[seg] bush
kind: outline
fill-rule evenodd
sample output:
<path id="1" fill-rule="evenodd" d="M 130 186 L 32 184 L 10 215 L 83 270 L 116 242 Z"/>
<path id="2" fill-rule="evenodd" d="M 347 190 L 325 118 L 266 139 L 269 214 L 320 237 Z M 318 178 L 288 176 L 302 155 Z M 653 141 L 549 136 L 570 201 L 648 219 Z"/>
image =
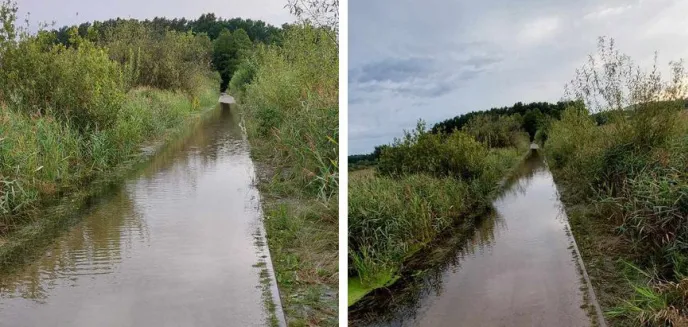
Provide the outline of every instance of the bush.
<path id="1" fill-rule="evenodd" d="M 209 78 L 209 60 L 204 60 L 209 54 L 209 40 L 189 34 L 165 34 L 154 40 L 148 30 L 138 29 L 142 34 L 125 34 L 128 30 L 114 31 L 106 43 L 91 33 L 82 39 L 74 28 L 70 32 L 69 46 L 55 43 L 54 34 L 43 31 L 30 35 L 14 25 L 17 7 L 9 0 L 0 6 L 0 51 L 0 114 L 0 225 L 19 226 L 36 212 L 64 194 L 75 191 L 125 163 L 138 153 L 142 143 L 161 137 L 167 129 L 179 127 L 189 115 L 200 107 L 217 101 L 217 77 Z M 165 90 L 141 87 L 128 91 L 129 87 L 145 82 L 147 78 L 153 78 L 155 86 L 170 88 Z M 134 45 L 147 45 L 146 49 L 135 48 Z"/>
<path id="2" fill-rule="evenodd" d="M 591 56 L 590 62 L 578 71 L 578 75 L 569 86 L 569 94 L 576 97 L 579 105 L 567 109 L 560 120 L 551 124 L 545 149 L 550 163 L 557 176 L 567 183 L 570 189 L 580 195 L 580 200 L 597 209 L 591 219 L 601 219 L 611 222 L 628 239 L 638 269 L 653 271 L 647 285 L 635 286 L 636 295 L 622 306 L 612 311 L 613 315 L 630 317 L 643 325 L 658 326 L 673 325 L 687 321 L 688 311 L 674 309 L 686 304 L 684 296 L 676 296 L 676 289 L 668 286 L 685 285 L 686 267 L 676 257 L 688 250 L 688 161 L 685 154 L 688 149 L 688 120 L 685 113 L 681 113 L 687 93 L 686 86 L 682 84 L 686 77 L 681 63 L 671 63 L 673 76 L 670 82 L 663 82 L 656 66 L 648 73 L 635 66 L 629 58 L 615 50 L 613 42 L 600 39 L 600 51 L 601 65 Z M 592 110 L 602 112 L 591 116 L 583 105 Z M 597 126 L 601 116 L 605 125 Z"/>
<path id="3" fill-rule="evenodd" d="M 109 60 L 105 50 L 86 41 L 81 42 L 78 48 L 66 48 L 61 45 L 52 45 L 49 35 L 40 32 L 38 36 L 27 38 L 6 49 L 0 58 L 0 64 L 3 68 L 0 74 L 0 81 L 3 85 L 0 95 L 7 105 L 27 114 L 44 115 L 51 115 L 81 130 L 109 128 L 113 123 L 124 98 L 124 86 L 122 82 L 121 73 L 116 63 Z"/>
<path id="4" fill-rule="evenodd" d="M 156 30 L 136 20 L 128 20 L 110 27 L 103 32 L 103 37 L 98 39 L 98 44 L 106 48 L 110 58 L 121 65 L 124 72 L 128 87 L 147 86 L 161 89 L 180 90 L 190 95 L 197 93 L 205 86 L 204 81 L 207 77 L 211 67 L 212 42 L 205 34 L 184 33 L 168 30 Z"/>
<path id="5" fill-rule="evenodd" d="M 383 149 L 379 159 L 378 169 L 383 175 L 400 176 L 415 173 L 426 173 L 438 177 L 452 177 L 470 180 L 479 177 L 484 167 L 484 161 L 488 152 L 487 147 L 476 140 L 465 132 L 457 132 L 444 136 L 440 134 L 433 134 L 426 131 L 424 122 L 420 121 L 414 131 L 406 131 L 403 139 L 396 139 L 392 145 Z"/>
<path id="6" fill-rule="evenodd" d="M 292 191 L 316 195 L 326 200 L 338 191 L 338 48 L 325 31 L 306 25 L 292 27 L 286 32 L 283 47 L 274 46 L 260 47 L 256 54 L 255 70 L 252 82 L 247 85 L 243 100 L 249 135 L 270 145 L 270 151 L 281 172 L 293 185 Z M 246 73 L 238 72 L 233 89 L 242 88 L 240 80 L 250 75 L 249 63 L 244 66 Z"/>
<path id="7" fill-rule="evenodd" d="M 230 93 L 234 95 L 239 101 L 243 98 L 247 87 L 253 80 L 257 71 L 256 64 L 249 59 L 242 62 L 234 73 L 230 82 L 229 83 L 229 87 Z"/>
<path id="8" fill-rule="evenodd" d="M 515 147 L 522 146 L 523 142 L 528 142 L 528 137 L 525 132 L 521 129 L 521 116 L 516 114 L 507 116 L 501 115 L 482 115 L 476 116 L 468 121 L 467 125 L 463 127 L 463 130 L 471 135 L 479 141 L 484 143 L 489 147 Z"/>

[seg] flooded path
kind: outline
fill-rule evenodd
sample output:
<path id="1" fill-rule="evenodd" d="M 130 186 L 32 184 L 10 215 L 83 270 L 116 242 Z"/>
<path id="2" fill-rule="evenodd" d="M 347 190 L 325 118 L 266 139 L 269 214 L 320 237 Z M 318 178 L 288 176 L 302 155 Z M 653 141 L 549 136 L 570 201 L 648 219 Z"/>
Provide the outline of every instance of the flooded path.
<path id="1" fill-rule="evenodd" d="M 359 307 L 353 325 L 389 326 L 557 326 L 564 327 L 591 326 L 591 321 L 583 307 L 585 294 L 581 289 L 585 285 L 576 262 L 574 242 L 568 230 L 568 224 L 552 176 L 535 150 L 518 170 L 516 176 L 506 183 L 505 190 L 493 204 L 495 210 L 492 215 L 485 217 L 471 237 L 447 241 L 445 245 L 452 250 L 439 250 L 424 255 L 422 260 L 429 261 L 438 256 L 444 257 L 444 263 L 427 270 L 423 277 L 389 289 L 377 292 Z M 373 311 L 362 306 L 377 306 Z"/>
<path id="2" fill-rule="evenodd" d="M 264 326 L 276 323 L 284 324 L 267 247 L 262 226 L 259 194 L 254 185 L 254 169 L 249 154 L 249 148 L 239 125 L 239 115 L 223 103 L 206 116 L 190 134 L 165 148 L 114 192 L 95 203 L 80 223 L 63 234 L 33 263 L 8 276 L 0 276 L 0 326 Z M 267 309 L 266 301 L 277 303 L 274 321 Z"/>

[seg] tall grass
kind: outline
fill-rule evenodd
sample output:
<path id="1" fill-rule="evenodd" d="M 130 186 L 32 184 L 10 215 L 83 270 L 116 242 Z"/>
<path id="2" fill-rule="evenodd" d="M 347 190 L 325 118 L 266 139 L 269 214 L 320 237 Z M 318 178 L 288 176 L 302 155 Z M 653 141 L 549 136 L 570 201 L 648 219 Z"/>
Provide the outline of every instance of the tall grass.
<path id="1" fill-rule="evenodd" d="M 579 194 L 579 199 L 593 208 L 595 213 L 586 219 L 600 219 L 609 221 L 628 242 L 634 263 L 641 269 L 654 272 L 644 285 L 634 286 L 636 298 L 624 300 L 626 304 L 612 311 L 615 316 L 623 316 L 649 326 L 681 326 L 686 323 L 685 296 L 680 286 L 688 282 L 683 258 L 688 248 L 688 148 L 688 120 L 683 109 L 687 93 L 683 82 L 686 76 L 680 64 L 671 63 L 672 78 L 667 82 L 663 81 L 656 66 L 648 73 L 636 67 L 628 57 L 619 53 L 611 42 L 601 39 L 600 53 L 581 69 L 570 85 L 570 94 L 577 97 L 579 105 L 567 109 L 560 120 L 551 123 L 545 150 L 557 178 L 568 185 L 571 191 Z M 605 125 L 599 126 L 588 110 L 603 111 L 609 119 Z M 601 57 L 602 63 L 594 62 Z"/>
<path id="2" fill-rule="evenodd" d="M 305 25 L 289 29 L 285 34 L 283 47 L 271 46 L 260 48 L 256 54 L 257 68 L 250 84 L 246 85 L 243 104 L 249 134 L 258 139 L 262 139 L 274 146 L 272 157 L 282 175 L 293 184 L 295 190 L 301 190 L 326 200 L 336 194 L 338 186 L 338 57 L 337 47 L 325 31 Z M 240 70 L 229 84 L 240 85 L 235 79 L 243 79 L 244 74 Z"/>
<path id="3" fill-rule="evenodd" d="M 128 47 L 126 42 L 117 43 L 116 50 L 81 37 L 73 29 L 69 46 L 56 43 L 54 34 L 42 30 L 32 35 L 15 25 L 17 7 L 12 1 L 6 1 L 0 5 L 0 33 L 2 41 L 0 45 L 0 125 L 0 232 L 11 232 L 29 221 L 40 218 L 35 214 L 68 193 L 88 186 L 90 182 L 126 163 L 138 154 L 142 145 L 163 136 L 167 130 L 178 127 L 194 112 L 217 101 L 215 89 L 218 79 L 210 74 L 209 62 L 189 63 L 203 57 L 203 46 L 198 46 L 199 39 L 190 35 L 170 35 L 176 47 L 165 51 L 179 50 L 186 44 L 196 55 L 183 52 L 159 62 L 169 68 L 173 63 L 181 67 L 193 66 L 190 75 L 158 74 L 156 78 L 189 77 L 195 84 L 151 83 L 158 87 L 141 86 L 146 80 L 132 83 L 130 74 L 135 71 L 147 76 L 151 73 L 136 66 L 141 63 L 140 58 L 122 58 L 116 61 L 118 51 L 125 53 L 151 54 L 145 50 Z M 116 31 L 108 35 L 120 40 L 125 36 Z M 163 47 L 159 45 L 156 51 L 160 52 Z"/>
<path id="4" fill-rule="evenodd" d="M 287 320 L 290 326 L 337 326 L 337 258 L 338 148 L 338 47 L 326 29 L 316 28 L 308 24 L 299 24 L 286 29 L 282 45 L 261 46 L 238 67 L 229 84 L 229 91 L 241 101 L 243 119 L 252 148 L 252 155 L 258 164 L 266 217 L 265 221 L 267 233 Z"/>
<path id="5" fill-rule="evenodd" d="M 488 141 L 480 142 L 467 132 L 457 131 L 448 135 L 429 133 L 421 120 L 414 131 L 406 132 L 403 138 L 395 140 L 392 145 L 383 147 L 376 170 L 370 169 L 351 173 L 349 184 L 349 275 L 350 279 L 349 298 L 350 305 L 371 290 L 393 282 L 400 271 L 405 260 L 443 233 L 459 225 L 470 227 L 479 213 L 490 205 L 498 183 L 515 164 L 524 148 L 488 148 Z"/>

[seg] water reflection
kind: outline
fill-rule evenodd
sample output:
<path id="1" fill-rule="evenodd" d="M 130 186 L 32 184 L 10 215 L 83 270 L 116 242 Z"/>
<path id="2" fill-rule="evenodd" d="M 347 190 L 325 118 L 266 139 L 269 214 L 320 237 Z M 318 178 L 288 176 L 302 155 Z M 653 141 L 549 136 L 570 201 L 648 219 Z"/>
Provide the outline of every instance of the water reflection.
<path id="1" fill-rule="evenodd" d="M 81 223 L 58 239 L 53 245 L 49 247 L 44 255 L 19 273 L 7 275 L 0 278 L 0 298 L 20 297 L 42 301 L 46 299 L 50 290 L 58 285 L 65 285 L 74 286 L 79 282 L 79 277 L 111 273 L 126 255 L 135 243 L 145 243 L 148 237 L 148 229 L 127 192 L 123 191 L 118 193 L 109 199 L 100 201 Z"/>
<path id="2" fill-rule="evenodd" d="M 229 321 L 242 326 L 263 326 L 267 320 L 261 289 L 260 270 L 255 265 L 266 255 L 255 243 L 261 227 L 258 192 L 253 185 L 254 168 L 249 156 L 248 145 L 239 126 L 237 113 L 227 107 L 220 107 L 200 119 L 188 133 L 163 148 L 115 191 L 95 202 L 77 225 L 64 232 L 35 262 L 0 277 L 0 326 L 223 326 Z"/>

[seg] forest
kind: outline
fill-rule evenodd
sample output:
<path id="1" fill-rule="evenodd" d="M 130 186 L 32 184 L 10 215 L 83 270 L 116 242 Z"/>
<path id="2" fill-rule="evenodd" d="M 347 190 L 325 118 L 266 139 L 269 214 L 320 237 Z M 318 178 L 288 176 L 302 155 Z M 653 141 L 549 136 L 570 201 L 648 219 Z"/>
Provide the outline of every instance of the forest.
<path id="1" fill-rule="evenodd" d="M 133 24 L 149 31 L 151 35 L 158 37 L 170 31 L 181 33 L 190 33 L 194 35 L 206 35 L 213 43 L 212 58 L 213 68 L 219 72 L 222 79 L 220 86 L 221 92 L 226 90 L 234 72 L 241 61 L 250 52 L 255 44 L 273 44 L 280 45 L 282 41 L 283 31 L 289 28 L 289 24 L 283 24 L 281 28 L 276 27 L 259 20 L 255 20 L 239 18 L 225 19 L 216 17 L 214 13 L 202 14 L 197 20 L 177 19 L 169 19 L 164 17 L 142 20 L 116 18 L 104 21 L 87 22 L 73 26 L 65 26 L 50 31 L 54 36 L 54 42 L 67 46 L 71 46 L 70 35 L 75 31 L 81 38 L 96 42 L 110 38 L 113 30 L 121 29 L 125 26 Z"/>
<path id="2" fill-rule="evenodd" d="M 511 116 L 513 128 L 527 132 L 531 141 L 536 138 L 537 130 L 541 131 L 537 138 L 546 138 L 544 126 L 548 125 L 553 120 L 559 119 L 561 114 L 572 102 L 561 102 L 556 103 L 536 102 L 525 104 L 518 102 L 510 107 L 502 107 L 479 111 L 472 111 L 434 124 L 430 129 L 430 133 L 447 135 L 457 130 L 466 130 L 471 129 L 476 135 L 481 133 L 478 129 L 483 128 L 481 139 L 491 138 L 493 142 L 503 142 L 506 131 L 501 131 L 502 137 L 498 136 L 500 127 L 509 128 L 505 124 L 501 124 L 500 117 L 505 116 Z M 348 155 L 350 169 L 354 170 L 374 165 L 379 158 L 385 145 L 375 146 L 373 153 L 366 154 Z M 491 122 L 496 125 L 490 126 Z"/>

